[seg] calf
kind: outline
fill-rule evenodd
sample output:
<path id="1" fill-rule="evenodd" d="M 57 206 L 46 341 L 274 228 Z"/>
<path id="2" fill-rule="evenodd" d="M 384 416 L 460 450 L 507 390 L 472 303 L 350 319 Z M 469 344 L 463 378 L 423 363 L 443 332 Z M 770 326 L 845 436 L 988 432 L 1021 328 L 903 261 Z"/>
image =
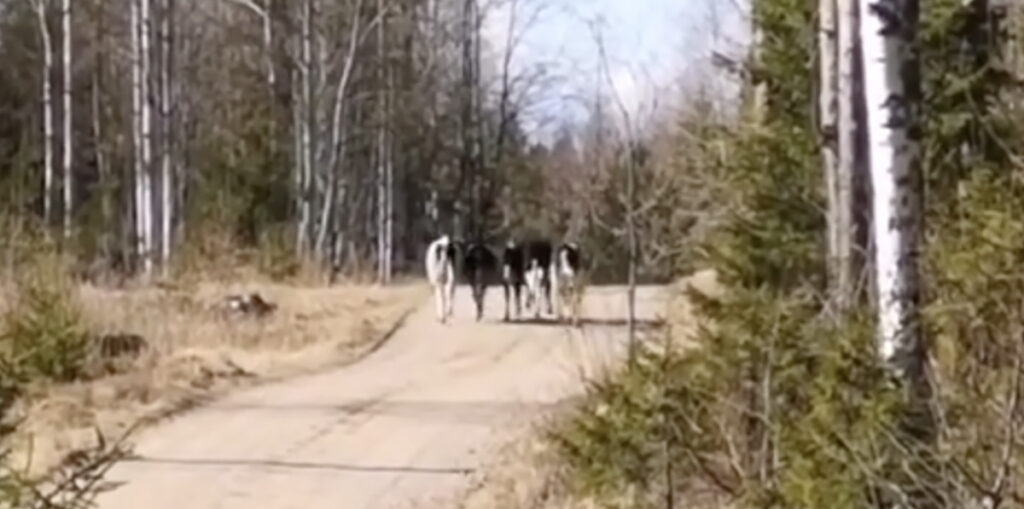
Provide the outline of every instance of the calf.
<path id="1" fill-rule="evenodd" d="M 496 270 L 497 260 L 492 251 L 482 243 L 471 243 L 466 251 L 463 268 L 466 278 L 471 286 L 473 299 L 476 306 L 476 317 L 477 321 L 481 320 L 483 315 L 485 293 L 488 285 Z"/>
<path id="2" fill-rule="evenodd" d="M 504 249 L 502 259 L 502 282 L 505 300 L 505 309 L 504 320 L 509 322 L 510 316 L 510 298 L 514 293 L 516 316 L 518 319 L 521 315 L 521 290 L 525 282 L 525 277 L 524 254 L 523 248 L 514 241 L 510 240 Z"/>
<path id="3" fill-rule="evenodd" d="M 443 235 L 428 246 L 425 259 L 427 277 L 434 291 L 438 320 L 443 323 L 452 316 L 455 284 L 455 270 L 456 250 L 455 245 L 447 235 Z"/>
<path id="4" fill-rule="evenodd" d="M 554 280 L 557 287 L 556 293 L 559 300 L 568 304 L 573 325 L 578 327 L 581 303 L 585 286 L 584 274 L 580 258 L 580 250 L 579 245 L 573 242 L 563 244 L 558 248 Z M 561 309 L 557 314 L 561 319 Z"/>
<path id="5" fill-rule="evenodd" d="M 525 244 L 525 277 L 528 291 L 527 298 L 527 307 L 534 306 L 535 317 L 540 318 L 540 300 L 543 292 L 547 305 L 547 310 L 549 314 L 553 313 L 551 286 L 553 251 L 551 243 L 543 240 L 534 240 Z"/>

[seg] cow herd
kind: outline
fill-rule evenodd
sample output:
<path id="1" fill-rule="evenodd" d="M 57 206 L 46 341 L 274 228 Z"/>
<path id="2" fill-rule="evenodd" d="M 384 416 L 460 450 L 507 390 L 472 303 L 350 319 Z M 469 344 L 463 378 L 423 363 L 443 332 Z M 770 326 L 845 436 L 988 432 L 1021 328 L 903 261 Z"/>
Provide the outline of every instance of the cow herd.
<path id="1" fill-rule="evenodd" d="M 475 307 L 476 321 L 483 318 L 485 295 L 488 287 L 499 279 L 504 291 L 504 321 L 510 321 L 512 308 L 517 319 L 523 316 L 523 307 L 532 310 L 535 318 L 540 319 L 542 300 L 547 314 L 562 318 L 563 306 L 567 307 L 573 324 L 578 326 L 584 283 L 579 244 L 571 242 L 556 245 L 546 240 L 508 241 L 502 249 L 500 259 L 491 248 L 481 242 L 464 243 L 443 235 L 428 246 L 425 259 L 427 277 L 433 288 L 438 319 L 443 323 L 452 317 L 454 292 L 459 274 L 470 287 Z"/>

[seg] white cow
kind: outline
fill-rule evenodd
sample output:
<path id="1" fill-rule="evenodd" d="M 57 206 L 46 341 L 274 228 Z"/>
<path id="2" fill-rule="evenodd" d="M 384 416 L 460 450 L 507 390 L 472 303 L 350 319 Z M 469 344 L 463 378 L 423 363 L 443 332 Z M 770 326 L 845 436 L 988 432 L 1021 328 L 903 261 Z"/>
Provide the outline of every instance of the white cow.
<path id="1" fill-rule="evenodd" d="M 430 244 L 426 253 L 425 260 L 427 277 L 434 290 L 435 300 L 438 319 L 442 323 L 452 316 L 456 274 L 454 265 L 456 260 L 454 244 L 448 235 L 443 235 Z"/>
<path id="2" fill-rule="evenodd" d="M 580 319 L 580 309 L 585 288 L 585 276 L 580 258 L 581 254 L 579 245 L 574 242 L 568 242 L 559 246 L 553 270 L 553 284 L 559 304 L 556 313 L 560 320 L 562 316 L 562 305 L 567 304 L 573 325 L 578 327 Z"/>
<path id="3" fill-rule="evenodd" d="M 545 299 L 547 306 L 547 313 L 554 314 L 552 297 L 554 269 L 552 244 L 545 240 L 533 240 L 525 243 L 524 247 L 525 261 L 525 279 L 527 290 L 526 307 L 534 310 L 535 318 L 539 319 L 541 311 L 541 297 Z"/>

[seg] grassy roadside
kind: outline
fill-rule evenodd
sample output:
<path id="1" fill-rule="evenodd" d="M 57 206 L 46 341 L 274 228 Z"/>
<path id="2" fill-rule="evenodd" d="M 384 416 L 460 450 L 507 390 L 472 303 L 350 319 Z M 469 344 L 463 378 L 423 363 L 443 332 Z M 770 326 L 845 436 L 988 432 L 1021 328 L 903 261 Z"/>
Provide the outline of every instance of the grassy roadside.
<path id="1" fill-rule="evenodd" d="M 451 505 L 460 509 L 489 509 L 497 507 L 505 509 L 595 509 L 599 507 L 629 507 L 633 494 L 623 493 L 621 500 L 595 499 L 575 489 L 571 471 L 556 442 L 558 436 L 590 411 L 594 400 L 600 396 L 591 392 L 577 399 L 567 400 L 557 409 L 544 416 L 539 423 L 520 425 L 521 431 L 496 453 L 491 462 L 472 477 L 470 487 Z M 658 348 L 671 347 L 685 350 L 696 346 L 695 339 L 700 324 L 689 296 L 691 291 L 712 298 L 721 294 L 723 289 L 714 271 L 704 270 L 679 280 L 669 288 L 670 297 L 666 302 L 666 327 L 655 335 L 648 344 Z M 700 499 L 687 499 L 686 507 L 719 507 L 709 502 L 707 506 L 697 505 Z M 614 373 L 610 378 L 615 379 L 620 375 Z"/>
<path id="2" fill-rule="evenodd" d="M 352 283 L 325 288 L 256 282 L 252 283 L 201 283 L 190 288 L 154 287 L 117 290 L 78 285 L 65 290 L 64 303 L 74 313 L 75 327 L 92 335 L 117 333 L 138 334 L 147 346 L 138 357 L 126 360 L 99 359 L 87 355 L 81 360 L 82 374 L 70 382 L 41 378 L 28 381 L 6 418 L 19 426 L 5 445 L 11 449 L 9 464 L 32 475 L 44 474 L 61 463 L 68 453 L 97 445 L 97 429 L 109 437 L 118 436 L 137 422 L 150 423 L 236 388 L 306 373 L 353 361 L 371 349 L 425 298 L 426 290 L 422 284 L 406 283 L 386 288 Z M 225 295 L 256 292 L 279 308 L 265 317 L 228 316 L 215 309 Z M 0 301 L 0 309 L 8 319 L 19 312 L 18 295 Z"/>

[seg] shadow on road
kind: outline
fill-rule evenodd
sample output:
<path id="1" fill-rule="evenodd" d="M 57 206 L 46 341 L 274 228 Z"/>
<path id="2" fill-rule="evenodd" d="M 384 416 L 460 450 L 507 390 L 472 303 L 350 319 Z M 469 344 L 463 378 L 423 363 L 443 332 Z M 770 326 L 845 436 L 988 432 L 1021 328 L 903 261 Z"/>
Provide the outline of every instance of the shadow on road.
<path id="1" fill-rule="evenodd" d="M 350 400 L 327 403 L 309 402 L 242 404 L 218 404 L 208 407 L 208 411 L 225 412 L 302 412 L 326 414 L 385 416 L 420 421 L 447 422 L 470 424 L 490 425 L 510 415 L 520 415 L 525 412 L 544 414 L 552 411 L 563 410 L 578 402 L 578 395 L 552 402 L 530 401 L 411 401 L 405 400 L 387 401 L 376 399 Z"/>
<path id="2" fill-rule="evenodd" d="M 468 475 L 475 471 L 471 468 L 449 467 L 423 467 L 398 465 L 394 466 L 380 465 L 358 465 L 337 463 L 299 462 L 275 460 L 247 459 L 172 458 L 142 457 L 134 457 L 125 460 L 125 462 L 171 466 L 226 467 L 273 468 L 296 470 L 322 470 L 364 473 L 393 473 L 455 475 Z"/>
<path id="3" fill-rule="evenodd" d="M 570 320 L 559 320 L 552 318 L 543 317 L 539 318 L 527 317 L 526 318 L 512 319 L 510 321 L 494 320 L 494 323 L 512 325 L 536 325 L 566 327 L 571 325 Z M 584 317 L 579 320 L 580 326 L 587 327 L 611 327 L 616 328 L 628 326 L 628 320 L 624 318 L 614 318 L 610 319 L 590 318 Z M 635 323 L 637 330 L 653 330 L 663 327 L 665 324 L 664 320 L 640 319 L 636 319 Z"/>

